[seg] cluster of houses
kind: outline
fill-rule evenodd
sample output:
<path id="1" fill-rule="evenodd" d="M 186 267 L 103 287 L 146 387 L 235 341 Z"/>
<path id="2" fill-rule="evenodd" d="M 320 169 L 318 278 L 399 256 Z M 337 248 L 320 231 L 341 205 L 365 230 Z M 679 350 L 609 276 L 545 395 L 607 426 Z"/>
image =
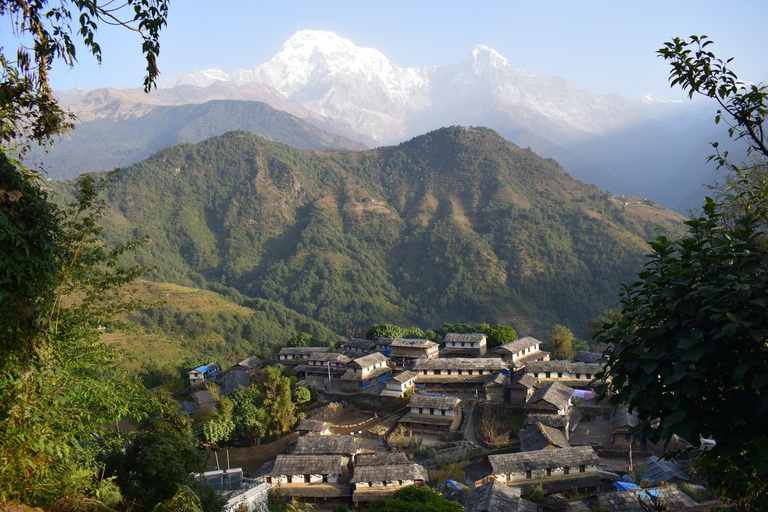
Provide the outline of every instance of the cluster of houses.
<path id="1" fill-rule="evenodd" d="M 599 354 L 579 352 L 572 361 L 551 361 L 549 353 L 541 350 L 539 341 L 529 336 L 488 350 L 485 334 L 449 334 L 445 337 L 445 348 L 425 339 L 380 338 L 375 341 L 352 338 L 334 352 L 325 347 L 285 347 L 278 354 L 279 361 L 304 379 L 341 392 L 374 394 L 386 401 L 411 396 L 398 423 L 402 432 L 440 438 L 460 428 L 467 398 L 481 399 L 524 415 L 524 427 L 518 434 L 521 452 L 487 456 L 464 468 L 466 485 L 471 489 L 465 510 L 536 510 L 535 505 L 521 498 L 534 483 L 551 493 L 577 493 L 598 496 L 621 478 L 602 464 L 592 446 L 571 446 L 570 438 L 582 415 L 576 400 L 595 396 L 589 385 L 603 368 Z M 329 422 L 303 420 L 297 429 L 302 434 L 291 452 L 279 455 L 266 481 L 288 495 L 319 499 L 350 499 L 357 504 L 392 495 L 397 489 L 414 484 L 423 485 L 428 477 L 424 468 L 399 451 L 368 453 L 360 448 L 354 435 L 331 435 Z M 234 387 L 237 377 L 228 375 L 252 376 L 256 361 L 253 357 L 223 372 L 213 364 L 190 371 L 190 381 L 212 379 L 220 381 L 226 391 L 228 379 Z M 624 409 L 612 414 L 613 449 L 629 449 L 630 429 L 639 420 Z M 668 500 L 688 507 L 687 498 L 674 490 L 663 491 Z M 673 475 L 674 469 L 666 468 L 668 478 L 684 478 L 685 473 Z M 665 464 L 648 460 L 648 468 Z"/>
<path id="2" fill-rule="evenodd" d="M 398 489 L 411 485 L 424 485 L 428 478 L 424 467 L 411 461 L 403 451 L 375 452 L 359 449 L 359 439 L 352 435 L 329 435 L 329 423 L 312 420 L 303 420 L 297 429 L 301 434 L 290 453 L 278 455 L 273 468 L 265 480 L 286 495 L 312 499 L 350 499 L 356 504 L 369 502 L 375 499 L 390 497 Z"/>

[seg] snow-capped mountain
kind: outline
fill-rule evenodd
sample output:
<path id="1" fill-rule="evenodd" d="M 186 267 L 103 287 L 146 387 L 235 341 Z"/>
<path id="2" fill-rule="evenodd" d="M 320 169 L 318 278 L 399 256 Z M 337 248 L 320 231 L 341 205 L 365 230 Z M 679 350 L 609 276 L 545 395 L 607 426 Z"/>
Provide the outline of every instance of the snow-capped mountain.
<path id="1" fill-rule="evenodd" d="M 691 155 L 711 133 L 712 124 L 700 121 L 710 116 L 699 107 L 651 96 L 633 100 L 617 95 L 593 95 L 579 89 L 565 78 L 539 76 L 516 68 L 505 57 L 487 46 L 477 45 L 461 61 L 453 65 L 418 68 L 400 68 L 375 49 L 361 48 L 332 32 L 305 30 L 296 33 L 271 60 L 255 67 L 227 73 L 218 68 L 179 74 L 160 83 L 152 101 L 182 103 L 185 96 L 191 104 L 216 99 L 255 99 L 290 112 L 324 129 L 335 125 L 335 133 L 346 136 L 356 132 L 358 141 L 368 145 L 396 143 L 439 127 L 451 125 L 480 125 L 490 127 L 512 142 L 557 160 L 572 175 L 617 193 L 627 193 L 649 197 L 673 207 L 677 197 L 690 192 L 661 186 L 687 162 L 696 161 Z M 141 109 L 117 107 L 106 98 L 100 101 L 102 113 L 116 112 L 128 117 Z"/>

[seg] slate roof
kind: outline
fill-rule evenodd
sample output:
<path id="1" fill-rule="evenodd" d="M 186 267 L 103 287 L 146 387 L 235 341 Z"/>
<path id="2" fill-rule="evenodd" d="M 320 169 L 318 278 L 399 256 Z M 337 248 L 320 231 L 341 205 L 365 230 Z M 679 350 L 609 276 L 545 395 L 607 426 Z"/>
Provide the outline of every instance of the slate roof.
<path id="1" fill-rule="evenodd" d="M 500 386 L 505 388 L 508 382 L 509 377 L 510 376 L 500 372 L 490 376 L 484 383 L 484 387 L 496 387 Z"/>
<path id="2" fill-rule="evenodd" d="M 690 481 L 690 477 L 672 461 L 660 459 L 656 456 L 650 456 L 642 461 L 644 472 L 650 477 L 653 482 L 657 483 L 663 481 L 669 482 L 674 479 L 679 479 L 685 481 Z"/>
<path id="3" fill-rule="evenodd" d="M 330 352 L 312 352 L 307 359 L 311 361 L 332 362 L 339 362 L 345 364 L 345 365 L 351 361 L 350 358 L 340 353 Z"/>
<path id="4" fill-rule="evenodd" d="M 272 471 L 270 476 L 293 475 L 320 474 L 336 475 L 346 472 L 348 459 L 340 455 L 323 455 L 313 454 L 309 455 L 305 454 L 278 454 Z"/>
<path id="5" fill-rule="evenodd" d="M 600 353 L 584 351 L 577 351 L 574 356 L 572 360 L 573 362 L 596 363 L 601 362 L 603 355 Z"/>
<path id="6" fill-rule="evenodd" d="M 628 408 L 624 407 L 615 410 L 613 418 L 611 418 L 611 429 L 615 431 L 620 429 L 624 430 L 637 425 L 641 422 L 636 410 L 631 414 L 629 413 Z"/>
<path id="7" fill-rule="evenodd" d="M 427 425 L 444 426 L 452 426 L 455 417 L 439 415 L 423 414 L 409 412 L 399 420 L 399 423 L 418 423 Z"/>
<path id="8" fill-rule="evenodd" d="M 227 396 L 232 393 L 235 389 L 242 388 L 247 388 L 251 386 L 250 376 L 247 370 L 241 369 L 237 369 L 235 370 L 231 370 L 224 375 L 223 389 L 221 393 L 223 396 Z"/>
<path id="9" fill-rule="evenodd" d="M 570 444 L 559 430 L 538 422 L 518 432 L 518 436 L 520 440 L 520 449 L 524 452 L 540 450 L 553 446 L 560 448 L 569 448 Z"/>
<path id="10" fill-rule="evenodd" d="M 332 424 L 328 422 L 317 420 L 313 420 L 305 419 L 300 422 L 296 428 L 297 431 L 320 432 L 325 430 L 329 428 Z"/>
<path id="11" fill-rule="evenodd" d="M 499 371 L 508 369 L 508 365 L 499 358 L 457 358 L 419 359 L 415 361 L 413 371 L 434 370 L 484 370 Z"/>
<path id="12" fill-rule="evenodd" d="M 387 381 L 395 381 L 401 383 L 406 382 L 414 378 L 418 375 L 416 372 L 410 371 L 404 371 L 396 375 L 394 375 Z"/>
<path id="13" fill-rule="evenodd" d="M 504 344 L 491 350 L 493 352 L 497 352 L 513 354 L 525 349 L 536 345 L 541 343 L 540 341 L 530 336 L 526 336 L 517 340 Z"/>
<path id="14" fill-rule="evenodd" d="M 380 352 L 374 352 L 374 353 L 357 358 L 347 363 L 347 367 L 359 368 L 363 368 L 367 367 L 372 366 L 378 363 L 386 363 L 389 359 Z"/>
<path id="15" fill-rule="evenodd" d="M 530 374 L 522 372 L 515 372 L 510 378 L 509 387 L 523 387 L 527 389 L 533 388 L 539 383 L 536 377 Z"/>
<path id="16" fill-rule="evenodd" d="M 216 403 L 216 401 L 208 390 L 201 390 L 196 392 L 192 395 L 193 401 L 200 405 L 211 405 Z"/>
<path id="17" fill-rule="evenodd" d="M 573 362 L 565 360 L 551 360 L 549 361 L 529 361 L 525 363 L 525 371 L 528 373 L 551 372 L 564 372 L 582 374 L 593 374 L 603 370 L 603 365 L 599 363 L 593 363 Z"/>
<path id="18" fill-rule="evenodd" d="M 566 407 L 569 400 L 573 394 L 574 389 L 567 386 L 559 382 L 555 381 L 539 389 L 537 389 L 526 403 L 525 407 L 540 402 L 545 402 L 554 406 L 558 409 L 562 409 Z"/>
<path id="19" fill-rule="evenodd" d="M 694 500 L 685 494 L 678 490 L 676 486 L 672 485 L 667 487 L 658 487 L 650 489 L 646 489 L 602 494 L 596 497 L 598 504 L 614 512 L 646 512 L 640 504 L 641 498 L 648 506 L 652 503 L 646 492 L 653 492 L 657 493 L 659 497 L 663 498 L 670 510 L 683 510 L 699 506 Z M 641 494 L 645 497 L 640 498 Z"/>
<path id="20" fill-rule="evenodd" d="M 537 505 L 527 500 L 520 498 L 520 489 L 510 487 L 498 481 L 493 480 L 471 490 L 465 500 L 464 507 L 464 512 L 537 512 Z"/>
<path id="21" fill-rule="evenodd" d="M 322 436 L 312 435 L 298 438 L 293 454 L 345 454 L 352 455 L 357 451 L 355 437 L 351 435 L 329 436 Z"/>
<path id="22" fill-rule="evenodd" d="M 405 452 L 399 450 L 390 452 L 362 453 L 356 455 L 354 460 L 356 469 L 359 466 L 375 466 L 382 465 L 407 464 L 410 462 Z"/>
<path id="23" fill-rule="evenodd" d="M 433 342 L 426 339 L 412 339 L 396 338 L 391 342 L 390 346 L 393 347 L 418 348 L 424 348 L 428 349 L 438 346 Z"/>
<path id="24" fill-rule="evenodd" d="M 252 356 L 239 362 L 235 366 L 244 368 L 245 370 L 257 367 L 265 362 L 257 356 Z"/>
<path id="25" fill-rule="evenodd" d="M 465 342 L 480 343 L 486 340 L 487 336 L 481 333 L 447 333 L 442 341 L 447 342 Z"/>
<path id="26" fill-rule="evenodd" d="M 382 345 L 380 346 L 390 346 L 393 341 L 397 338 L 378 337 L 375 343 L 376 346 Z"/>
<path id="27" fill-rule="evenodd" d="M 314 352 L 320 352 L 327 351 L 329 347 L 284 347 L 279 351 L 278 355 L 308 355 Z"/>
<path id="28" fill-rule="evenodd" d="M 512 453 L 508 454 L 488 455 L 488 461 L 492 468 L 494 474 L 516 473 L 558 467 L 578 467 L 582 465 L 596 465 L 601 461 L 591 446 L 580 446 L 568 448 Z"/>
<path id="29" fill-rule="evenodd" d="M 458 405 L 460 400 L 454 396 L 435 396 L 416 394 L 411 396 L 411 398 L 408 407 L 426 408 L 448 410 L 455 409 Z"/>
<path id="30" fill-rule="evenodd" d="M 405 464 L 375 465 L 355 465 L 351 483 L 366 482 L 401 481 L 402 480 L 428 480 L 427 471 L 421 465 L 410 462 Z"/>
<path id="31" fill-rule="evenodd" d="M 349 340 L 342 345 L 343 348 L 359 348 L 368 351 L 372 350 L 375 346 L 375 342 L 370 340 L 353 338 Z"/>

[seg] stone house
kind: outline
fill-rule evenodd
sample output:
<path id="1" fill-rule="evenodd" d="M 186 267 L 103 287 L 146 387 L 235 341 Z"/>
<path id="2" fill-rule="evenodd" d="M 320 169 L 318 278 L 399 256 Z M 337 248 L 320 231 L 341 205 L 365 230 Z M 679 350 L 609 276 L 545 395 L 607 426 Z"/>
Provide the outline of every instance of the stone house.
<path id="1" fill-rule="evenodd" d="M 471 334 L 449 333 L 444 337 L 445 348 L 440 352 L 440 357 L 482 357 L 486 354 L 487 348 L 487 335 L 480 333 Z"/>
<path id="2" fill-rule="evenodd" d="M 548 361 L 529 361 L 525 363 L 524 369 L 525 373 L 530 374 L 543 382 L 549 382 L 555 380 L 562 382 L 570 387 L 579 388 L 588 387 L 591 382 L 597 373 L 603 370 L 604 366 L 600 363 L 581 363 L 564 360 Z"/>
<path id="3" fill-rule="evenodd" d="M 413 369 L 418 375 L 416 384 L 424 384 L 428 387 L 443 388 L 468 388 L 481 389 L 490 376 L 501 371 L 508 371 L 508 366 L 499 358 L 465 358 L 455 357 L 453 358 L 418 359 L 413 362 Z"/>
<path id="4" fill-rule="evenodd" d="M 508 398 L 508 403 L 512 406 L 518 408 L 523 408 L 525 404 L 533 394 L 535 390 L 542 386 L 540 382 L 533 376 L 524 372 L 518 371 L 511 375 L 509 381 L 507 388 Z"/>
<path id="5" fill-rule="evenodd" d="M 306 363 L 308 358 L 312 353 L 319 352 L 327 352 L 329 347 L 284 347 L 279 351 L 278 356 L 279 363 L 284 365 L 290 367 Z"/>
<path id="6" fill-rule="evenodd" d="M 429 340 L 423 339 L 409 339 L 397 338 L 392 341 L 390 345 L 391 349 L 389 356 L 390 360 L 395 364 L 398 369 L 411 368 L 417 359 L 430 359 L 437 358 L 439 353 L 439 346 L 435 343 Z"/>
<path id="7" fill-rule="evenodd" d="M 471 489 L 492 480 L 496 480 L 506 485 L 527 486 L 539 479 L 589 473 L 597 474 L 600 459 L 590 446 L 575 447 L 504 454 L 486 456 L 482 461 L 465 466 L 466 483 Z"/>
<path id="8" fill-rule="evenodd" d="M 331 435 L 330 428 L 332 424 L 330 422 L 315 420 L 304 419 L 297 425 L 296 430 L 300 436 L 311 434 L 322 436 Z"/>
<path id="9" fill-rule="evenodd" d="M 292 497 L 315 498 L 321 497 L 328 498 L 351 496 L 351 487 L 347 483 L 351 471 L 350 458 L 340 455 L 312 455 L 278 454 L 273 469 L 265 478 L 266 482 L 279 487 L 282 493 Z"/>
<path id="10" fill-rule="evenodd" d="M 264 366 L 264 361 L 256 356 L 252 356 L 237 363 L 237 364 L 230 368 L 230 371 L 244 371 L 248 372 L 249 376 L 253 378 L 256 372 Z"/>
<path id="11" fill-rule="evenodd" d="M 412 432 L 441 435 L 446 434 L 457 429 L 461 422 L 460 400 L 454 396 L 444 396 L 412 395 L 408 404 L 409 412 L 399 421 L 400 425 Z"/>
<path id="12" fill-rule="evenodd" d="M 200 366 L 189 371 L 188 375 L 190 386 L 197 386 L 208 382 L 215 381 L 221 374 L 221 366 L 217 363 L 212 362 L 208 364 Z"/>
<path id="13" fill-rule="evenodd" d="M 414 388 L 415 384 L 415 380 L 418 375 L 415 371 L 403 371 L 391 377 L 385 382 L 386 388 L 380 392 L 380 396 L 391 397 L 402 397 L 409 390 Z"/>
<path id="14" fill-rule="evenodd" d="M 494 404 L 502 404 L 507 403 L 509 378 L 509 374 L 506 372 L 499 372 L 487 378 L 487 379 L 483 385 L 486 400 Z"/>
<path id="15" fill-rule="evenodd" d="M 629 433 L 631 428 L 640 424 L 640 419 L 636 411 L 630 414 L 627 408 L 623 407 L 615 410 L 610 422 L 612 433 L 612 447 L 617 450 L 628 450 L 633 439 L 633 434 Z"/>
<path id="16" fill-rule="evenodd" d="M 353 476 L 350 482 L 354 485 L 353 500 L 354 504 L 369 502 L 378 498 L 390 498 L 397 490 L 410 485 L 424 485 L 428 478 L 427 473 L 423 466 L 409 461 L 403 452 L 390 452 L 388 453 L 362 454 L 355 456 Z"/>
<path id="17" fill-rule="evenodd" d="M 364 339 L 352 338 L 341 345 L 342 352 L 352 358 L 369 354 L 375 350 L 376 344 L 374 341 Z"/>
<path id="18" fill-rule="evenodd" d="M 524 407 L 525 411 L 562 415 L 567 415 L 573 403 L 573 389 L 557 381 L 548 384 L 541 388 L 536 390 L 527 401 Z"/>
<path id="19" fill-rule="evenodd" d="M 502 358 L 505 362 L 512 363 L 523 363 L 527 361 L 540 360 L 549 360 L 550 355 L 549 352 L 539 350 L 541 341 L 529 336 L 527 336 L 494 348 L 489 351 L 492 354 Z"/>
<path id="20" fill-rule="evenodd" d="M 358 391 L 376 383 L 377 380 L 391 376 L 392 370 L 389 365 L 389 359 L 381 353 L 375 351 L 374 353 L 354 359 L 346 364 L 346 371 L 342 377 L 342 390 L 351 392 Z"/>
<path id="21" fill-rule="evenodd" d="M 295 368 L 296 372 L 304 371 L 307 378 L 312 374 L 320 375 L 328 373 L 329 369 L 331 374 L 340 375 L 346 372 L 346 366 L 352 359 L 340 353 L 334 352 L 313 352 L 307 357 L 305 365 L 300 365 Z"/>

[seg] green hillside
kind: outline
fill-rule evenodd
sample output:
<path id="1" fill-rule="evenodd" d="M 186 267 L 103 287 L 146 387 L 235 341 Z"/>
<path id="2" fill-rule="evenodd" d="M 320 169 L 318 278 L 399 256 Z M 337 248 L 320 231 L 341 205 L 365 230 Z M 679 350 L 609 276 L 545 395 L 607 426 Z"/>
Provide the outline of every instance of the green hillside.
<path id="1" fill-rule="evenodd" d="M 657 225 L 673 232 L 681 227 L 682 216 L 636 198 L 614 196 L 572 178 L 555 163 L 508 142 L 489 129 L 451 127 L 429 133 L 397 146 L 361 152 L 317 152 L 296 150 L 245 132 L 233 132 L 198 143 L 171 146 L 128 168 L 110 190 L 110 236 L 149 233 L 153 242 L 137 256 L 141 262 L 158 265 L 157 280 L 204 288 L 214 282 L 235 288 L 248 297 L 267 299 L 324 324 L 337 333 L 382 322 L 433 328 L 444 323 L 523 322 L 536 332 L 558 322 L 577 330 L 589 319 L 615 304 L 620 282 L 632 281 Z"/>
<path id="2" fill-rule="evenodd" d="M 124 350 L 135 359 L 128 365 L 137 368 L 151 361 L 158 363 L 175 363 L 192 356 L 211 355 L 224 364 L 233 364 L 249 356 L 257 354 L 269 359 L 274 344 L 283 344 L 298 332 L 306 332 L 324 342 L 336 342 L 341 338 L 319 323 L 266 300 L 243 297 L 234 290 L 217 287 L 218 292 L 163 283 L 141 282 L 135 286 L 136 297 L 151 302 L 163 301 L 164 305 L 157 309 L 135 311 L 127 318 L 136 326 L 133 330 L 122 332 L 107 332 L 102 334 L 106 341 Z"/>

